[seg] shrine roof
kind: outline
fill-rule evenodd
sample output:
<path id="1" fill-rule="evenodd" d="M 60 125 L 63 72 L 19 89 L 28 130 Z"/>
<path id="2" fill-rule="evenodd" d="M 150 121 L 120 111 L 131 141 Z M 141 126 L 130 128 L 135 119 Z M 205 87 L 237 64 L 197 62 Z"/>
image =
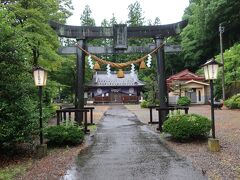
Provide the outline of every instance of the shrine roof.
<path id="1" fill-rule="evenodd" d="M 192 80 L 199 81 L 203 81 L 206 79 L 202 76 L 200 76 L 191 72 L 187 69 L 186 69 L 182 71 L 169 77 L 167 80 L 167 83 L 171 83 L 173 81 L 187 81 Z"/>
<path id="2" fill-rule="evenodd" d="M 144 83 L 138 79 L 138 75 L 135 73 L 133 74 L 132 75 L 130 71 L 124 71 L 124 78 L 118 78 L 117 76 L 117 72 L 111 72 L 111 73 L 109 76 L 106 71 L 98 71 L 93 77 L 92 81 L 86 84 L 87 87 L 120 87 L 118 86 L 124 87 L 129 86 L 133 87 L 137 87 L 144 86 Z"/>
<path id="3" fill-rule="evenodd" d="M 186 84 L 195 83 L 196 84 L 200 84 L 205 86 L 209 86 L 209 84 L 207 83 L 197 81 L 193 80 L 191 80 L 184 83 Z"/>

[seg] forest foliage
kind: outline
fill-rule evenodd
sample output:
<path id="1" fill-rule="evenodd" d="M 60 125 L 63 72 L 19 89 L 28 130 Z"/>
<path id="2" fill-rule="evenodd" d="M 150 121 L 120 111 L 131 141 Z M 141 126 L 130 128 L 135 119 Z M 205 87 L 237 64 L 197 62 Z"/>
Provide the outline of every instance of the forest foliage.
<path id="1" fill-rule="evenodd" d="M 12 144 L 22 142 L 32 142 L 38 133 L 38 122 L 37 89 L 34 85 L 32 74 L 32 68 L 37 65 L 41 65 L 48 69 L 51 77 L 51 71 L 58 69 L 64 59 L 58 54 L 56 50 L 60 45 L 56 34 L 48 24 L 49 20 L 53 20 L 64 23 L 71 13 L 70 12 L 71 6 L 65 6 L 71 1 L 67 0 L 47 0 L 43 1 L 27 0 L 19 0 L 17 1 L 1 1 L 0 6 L 0 75 L 1 79 L 0 84 L 0 147 L 4 144 Z M 51 101 L 50 99 L 54 92 L 56 82 L 50 77 L 48 82 L 48 86 L 44 92 L 44 110 L 51 106 Z M 44 111 L 44 117 L 47 118 L 48 112 Z"/>
<path id="2" fill-rule="evenodd" d="M 74 99 L 76 74 L 75 67 L 75 56 L 62 56 L 57 53 L 57 49 L 62 45 L 69 45 L 76 42 L 70 39 L 60 40 L 49 24 L 49 20 L 53 20 L 57 22 L 64 23 L 71 14 L 72 7 L 71 0 L 25 0 L 11 1 L 3 0 L 0 4 L 0 101 L 0 146 L 4 143 L 13 143 L 27 141 L 31 141 L 38 134 L 37 93 L 37 89 L 34 85 L 32 77 L 32 67 L 36 65 L 40 65 L 47 69 L 49 73 L 48 84 L 44 89 L 44 114 L 47 119 L 46 110 L 51 107 L 53 98 L 67 99 L 73 103 Z M 188 20 L 188 25 L 183 30 L 179 36 L 167 38 L 166 42 L 170 44 L 181 44 L 183 52 L 175 54 L 166 54 L 166 74 L 169 76 L 182 70 L 188 68 L 193 71 L 198 70 L 201 64 L 214 56 L 221 62 L 219 43 L 219 33 L 218 29 L 220 22 L 225 28 L 223 35 L 223 41 L 225 65 L 225 72 L 227 91 L 229 96 L 239 91 L 240 82 L 240 1 L 234 0 L 191 0 L 189 5 L 184 12 L 183 19 Z M 140 3 L 137 1 L 128 6 L 128 19 L 124 22 L 119 22 L 114 14 L 108 19 L 103 19 L 101 26 L 108 27 L 118 23 L 125 23 L 129 26 L 158 25 L 161 23 L 161 18 L 157 17 L 153 20 L 145 20 L 144 14 Z M 146 83 L 144 97 L 152 104 L 156 103 L 156 96 L 157 86 L 155 57 L 153 56 L 152 67 L 139 72 L 139 78 Z M 95 26 L 95 21 L 89 6 L 86 7 L 76 25 L 82 25 Z M 143 55 L 139 53 L 131 55 L 105 56 L 101 57 L 115 62 L 133 60 Z M 153 39 L 129 39 L 129 45 L 141 45 L 154 43 Z M 108 46 L 112 45 L 112 39 L 100 39 L 87 42 L 93 45 Z M 86 62 L 86 81 L 90 80 L 93 75 Z M 221 94 L 221 79 L 216 80 L 217 93 Z"/>
<path id="3" fill-rule="evenodd" d="M 186 8 L 183 18 L 188 20 L 188 24 L 181 34 L 181 45 L 183 50 L 181 54 L 184 64 L 185 68 L 188 68 L 194 71 L 198 69 L 200 65 L 204 64 L 207 60 L 213 57 L 217 58 L 221 63 L 220 50 L 219 29 L 220 23 L 223 28 L 224 26 L 223 39 L 223 48 L 225 51 L 224 55 L 225 63 L 225 72 L 226 82 L 227 96 L 230 96 L 237 92 L 237 87 L 239 90 L 239 84 L 240 76 L 237 75 L 240 73 L 240 60 L 239 56 L 240 40 L 240 1 L 234 0 L 191 0 L 189 7 Z M 217 87 L 217 93 L 220 98 L 221 96 L 221 71 L 219 74 L 219 78 L 216 85 Z"/>

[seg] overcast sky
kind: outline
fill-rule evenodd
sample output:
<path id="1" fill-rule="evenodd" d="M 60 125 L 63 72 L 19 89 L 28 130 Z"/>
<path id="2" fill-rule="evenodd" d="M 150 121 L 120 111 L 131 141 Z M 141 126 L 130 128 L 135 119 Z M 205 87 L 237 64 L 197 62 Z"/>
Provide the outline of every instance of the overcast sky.
<path id="1" fill-rule="evenodd" d="M 80 17 L 87 3 L 92 11 L 92 16 L 95 20 L 97 26 L 100 26 L 103 19 L 105 18 L 108 20 L 111 18 L 113 13 L 114 13 L 118 23 L 125 23 L 128 18 L 128 6 L 137 0 L 72 0 L 74 8 L 73 15 L 68 19 L 67 24 L 70 25 L 80 25 Z M 168 24 L 177 22 L 181 20 L 184 10 L 189 4 L 189 0 L 139 0 L 141 7 L 143 11 L 143 15 L 145 18 L 145 20 L 151 19 L 153 22 L 156 17 L 159 17 L 161 21 L 161 24 Z"/>

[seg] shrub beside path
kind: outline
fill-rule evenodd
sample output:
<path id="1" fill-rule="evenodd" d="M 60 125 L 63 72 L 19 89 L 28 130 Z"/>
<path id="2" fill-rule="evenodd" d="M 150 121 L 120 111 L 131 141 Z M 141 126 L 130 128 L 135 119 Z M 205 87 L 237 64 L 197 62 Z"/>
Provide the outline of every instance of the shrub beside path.
<path id="1" fill-rule="evenodd" d="M 162 138 L 169 147 L 173 149 L 179 154 L 189 159 L 198 168 L 202 170 L 202 172 L 207 174 L 210 179 L 240 179 L 240 140 L 240 110 L 230 110 L 224 107 L 222 110 L 215 110 L 216 128 L 216 136 L 220 141 L 221 151 L 216 153 L 209 152 L 207 148 L 207 141 L 199 141 L 184 143 L 180 143 L 173 141 L 169 139 Z M 142 109 L 137 105 L 126 105 L 127 108 L 136 114 L 139 119 L 144 123 L 147 123 L 149 120 L 149 113 L 147 109 Z M 190 113 L 194 113 L 209 117 L 210 119 L 211 113 L 209 105 L 200 105 L 198 106 L 191 106 L 189 110 Z M 155 120 L 157 120 L 157 112 L 153 110 L 154 114 L 153 115 Z M 149 127 L 156 129 L 157 125 L 152 125 Z"/>
<path id="2" fill-rule="evenodd" d="M 84 144 L 73 147 L 55 148 L 49 151 L 47 156 L 40 160 L 28 160 L 32 162 L 31 163 L 31 164 L 24 175 L 16 179 L 23 180 L 42 180 L 49 179 L 53 180 L 58 179 L 63 176 L 66 171 L 71 165 L 74 161 L 76 157 L 82 149 L 83 150 L 86 146 L 86 144 Z M 101 119 L 104 114 L 104 112 L 110 107 L 106 106 L 95 106 L 94 115 L 93 120 L 94 118 L 94 123 L 98 123 Z"/>

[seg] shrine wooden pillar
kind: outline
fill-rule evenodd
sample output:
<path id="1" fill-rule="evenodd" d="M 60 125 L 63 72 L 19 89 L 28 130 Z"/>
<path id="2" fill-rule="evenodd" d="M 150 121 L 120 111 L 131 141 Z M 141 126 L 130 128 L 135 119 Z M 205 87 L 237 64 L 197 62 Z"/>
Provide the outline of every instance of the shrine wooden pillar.
<path id="1" fill-rule="evenodd" d="M 160 108 L 167 108 L 168 106 L 168 101 L 167 86 L 166 81 L 165 64 L 164 51 L 164 47 L 161 48 L 157 50 L 159 51 L 156 52 L 157 60 L 157 70 L 158 88 L 158 95 L 160 103 L 160 105 L 159 103 Z M 165 120 L 168 113 L 167 111 L 160 111 L 159 118 L 159 129 L 161 132 L 162 128 L 162 125 Z M 156 47 L 158 47 L 162 45 L 163 43 L 164 37 L 160 35 L 158 36 L 156 36 L 155 39 Z"/>
<path id="2" fill-rule="evenodd" d="M 85 66 L 85 53 L 78 48 L 76 48 L 77 59 L 76 66 L 77 64 L 76 69 L 77 70 L 76 73 L 77 73 L 76 80 L 76 89 L 75 94 L 76 92 L 75 103 L 75 108 L 78 109 L 84 109 L 84 84 Z M 75 119 L 79 124 L 82 120 L 83 122 L 83 112 L 77 112 L 76 115 Z M 84 39 L 80 39 L 78 40 L 77 41 L 79 46 L 83 48 L 85 48 L 85 41 Z"/>

